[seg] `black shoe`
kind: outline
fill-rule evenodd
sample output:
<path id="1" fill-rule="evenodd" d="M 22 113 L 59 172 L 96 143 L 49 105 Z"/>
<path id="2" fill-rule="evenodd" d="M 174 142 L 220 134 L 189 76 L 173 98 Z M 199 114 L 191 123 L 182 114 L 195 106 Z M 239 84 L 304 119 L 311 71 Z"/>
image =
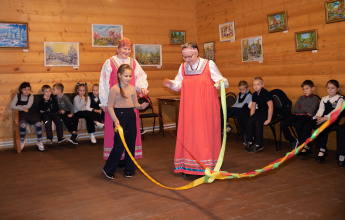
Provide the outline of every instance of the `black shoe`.
<path id="1" fill-rule="evenodd" d="M 188 174 L 182 173 L 182 177 L 184 177 L 185 178 L 190 176 L 190 174 Z"/>
<path id="2" fill-rule="evenodd" d="M 345 167 L 345 161 L 342 161 L 338 160 L 338 166 L 341 167 Z"/>
<path id="3" fill-rule="evenodd" d="M 251 143 L 246 143 L 244 150 L 248 152 L 249 152 L 254 145 Z"/>
<path id="4" fill-rule="evenodd" d="M 112 180 L 116 178 L 113 176 L 115 175 L 111 174 L 106 173 L 104 169 L 103 168 L 103 172 L 107 178 L 112 179 Z"/>
<path id="5" fill-rule="evenodd" d="M 120 160 L 117 167 L 122 168 L 125 166 L 124 160 Z"/>
<path id="6" fill-rule="evenodd" d="M 65 142 L 67 140 L 64 138 L 60 138 L 62 139 L 58 139 L 58 142 L 59 144 Z"/>
<path id="7" fill-rule="evenodd" d="M 323 154 L 324 155 L 320 156 L 319 155 L 315 158 L 316 162 L 321 163 L 324 161 L 327 156 L 327 150 L 324 152 L 321 151 L 318 153 L 322 152 Z"/>
<path id="8" fill-rule="evenodd" d="M 264 149 L 264 147 L 259 145 L 255 145 L 250 152 L 251 153 L 255 153 Z"/>
<path id="9" fill-rule="evenodd" d="M 311 148 L 307 148 L 303 147 L 303 149 L 296 155 L 303 157 L 305 157 L 313 153 L 313 152 Z"/>
<path id="10" fill-rule="evenodd" d="M 134 175 L 132 174 L 128 172 L 127 172 L 123 175 L 127 178 L 130 178 Z"/>
<path id="11" fill-rule="evenodd" d="M 72 136 L 69 140 L 72 144 L 77 145 L 78 143 L 75 138 L 76 137 L 72 135 Z"/>

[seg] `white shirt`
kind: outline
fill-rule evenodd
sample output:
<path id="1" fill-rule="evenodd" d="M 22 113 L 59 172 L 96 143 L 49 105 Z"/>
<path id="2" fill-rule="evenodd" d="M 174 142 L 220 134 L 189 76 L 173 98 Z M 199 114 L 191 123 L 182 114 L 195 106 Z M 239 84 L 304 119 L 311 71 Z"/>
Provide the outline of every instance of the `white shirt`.
<path id="1" fill-rule="evenodd" d="M 107 59 L 104 64 L 102 68 L 101 73 L 99 85 L 99 98 L 101 103 L 100 106 L 107 106 L 110 87 L 109 82 L 112 71 L 113 71 L 111 63 L 112 61 L 109 59 Z M 141 91 L 142 88 L 147 89 L 148 86 L 147 77 L 146 73 L 143 70 L 138 62 L 134 59 L 135 65 L 134 78 L 135 76 L 135 87 L 138 92 L 142 92 Z M 130 64 L 130 58 L 122 59 L 118 58 L 116 55 L 112 57 L 119 65 L 124 64 Z"/>
<path id="2" fill-rule="evenodd" d="M 228 80 L 222 76 L 222 75 L 216 65 L 212 60 L 209 60 L 209 67 L 212 81 L 213 80 L 216 84 L 219 80 L 223 80 L 224 82 L 225 88 L 227 88 L 229 87 Z M 173 85 L 170 89 L 176 92 L 182 91 L 181 90 L 182 79 L 183 81 L 182 67 L 183 65 L 181 64 L 177 75 L 174 80 L 169 80 L 174 83 L 173 84 Z M 200 64 L 206 59 L 200 58 L 199 57 L 199 61 L 193 64 L 192 67 L 194 69 L 196 69 L 198 67 L 197 71 L 198 70 L 203 67 L 201 66 L 203 65 L 199 65 L 200 62 Z M 191 70 L 191 67 L 188 65 L 187 69 L 188 68 Z"/>
<path id="3" fill-rule="evenodd" d="M 327 103 L 329 101 L 330 103 L 334 103 L 339 99 L 339 100 L 336 105 L 335 109 L 327 115 L 323 116 L 329 118 L 330 118 L 332 112 L 333 112 L 338 108 L 344 103 L 344 99 L 339 97 L 341 97 L 342 96 L 338 94 L 331 98 L 328 97 L 330 96 L 326 96 L 322 98 L 320 103 L 319 108 L 315 116 L 323 117 L 322 116 L 324 112 L 325 108 L 324 102 L 325 103 Z"/>

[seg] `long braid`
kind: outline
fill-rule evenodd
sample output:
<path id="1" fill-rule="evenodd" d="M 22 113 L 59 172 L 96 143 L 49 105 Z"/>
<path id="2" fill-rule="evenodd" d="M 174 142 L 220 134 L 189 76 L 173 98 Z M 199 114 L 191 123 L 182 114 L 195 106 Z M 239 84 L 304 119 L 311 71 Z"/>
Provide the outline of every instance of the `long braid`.
<path id="1" fill-rule="evenodd" d="M 127 99 L 128 97 L 126 96 L 124 91 L 122 87 L 121 86 L 121 82 L 119 78 L 120 77 L 118 76 L 123 74 L 125 70 L 131 70 L 132 72 L 132 68 L 127 64 L 123 64 L 118 68 L 117 75 L 117 79 L 120 90 L 120 93 L 122 97 Z"/>

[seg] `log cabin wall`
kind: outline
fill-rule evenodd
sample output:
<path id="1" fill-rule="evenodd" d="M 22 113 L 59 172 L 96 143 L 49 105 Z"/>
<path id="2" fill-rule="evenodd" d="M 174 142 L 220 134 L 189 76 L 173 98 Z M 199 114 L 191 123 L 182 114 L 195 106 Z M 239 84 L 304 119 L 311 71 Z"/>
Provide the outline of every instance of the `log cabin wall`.
<path id="1" fill-rule="evenodd" d="M 269 90 L 278 88 L 284 91 L 294 104 L 299 96 L 303 95 L 300 85 L 305 79 L 312 79 L 315 85 L 315 93 L 321 97 L 328 95 L 324 84 L 331 79 L 337 79 L 340 84 L 340 93 L 345 95 L 345 21 L 326 24 L 324 0 L 215 0 L 211 1 L 196 0 L 198 45 L 201 49 L 204 42 L 215 41 L 215 62 L 223 75 L 229 80 L 230 87 L 226 90 L 238 94 L 238 84 L 239 80 L 245 80 L 251 85 L 254 76 L 263 76 L 265 88 Z M 263 63 L 253 62 L 242 62 L 241 53 L 241 39 L 262 36 L 263 46 Z M 311 51 L 295 52 L 295 33 L 303 30 L 318 29 L 318 50 L 316 54 Z M 287 10 L 288 18 L 288 33 L 279 32 L 275 33 L 268 33 L 267 15 Z M 219 24 L 233 22 L 235 23 L 235 42 L 220 42 L 219 31 Z M 330 137 L 329 146 L 335 148 L 335 131 Z M 272 132 L 266 127 L 264 136 L 272 138 Z"/>
<path id="2" fill-rule="evenodd" d="M 7 1 L 1 1 L 0 16 L 0 21 L 9 22 L 27 22 L 29 27 L 29 48 L 27 53 L 17 49 L 0 49 L 0 112 L 1 116 L 0 127 L 0 142 L 12 140 L 11 124 L 10 97 L 11 93 L 18 92 L 18 86 L 24 81 L 31 82 L 33 95 L 39 93 L 41 86 L 45 84 L 52 85 L 61 81 L 65 86 L 65 92 L 72 92 L 76 82 L 98 83 L 101 69 L 104 62 L 116 52 L 116 48 L 106 48 L 92 47 L 91 34 L 91 24 L 112 24 L 123 25 L 124 36 L 130 38 L 134 44 L 162 44 L 163 64 L 161 68 L 151 67 L 143 67 L 148 76 L 149 86 L 149 94 L 155 107 L 157 107 L 157 97 L 179 95 L 163 88 L 162 84 L 163 78 L 174 78 L 182 61 L 180 45 L 169 45 L 169 38 L 170 30 L 186 30 L 186 41 L 196 40 L 196 23 L 195 0 L 145 0 L 137 1 L 127 0 L 123 1 L 113 0 L 101 0 L 97 1 L 87 0 L 33 0 L 27 1 L 15 0 Z M 43 42 L 79 42 L 80 67 L 76 70 L 71 67 L 44 67 L 43 52 Z M 165 112 L 167 122 L 174 121 L 174 109 L 168 108 Z M 145 126 L 152 126 L 151 122 L 144 121 Z"/>

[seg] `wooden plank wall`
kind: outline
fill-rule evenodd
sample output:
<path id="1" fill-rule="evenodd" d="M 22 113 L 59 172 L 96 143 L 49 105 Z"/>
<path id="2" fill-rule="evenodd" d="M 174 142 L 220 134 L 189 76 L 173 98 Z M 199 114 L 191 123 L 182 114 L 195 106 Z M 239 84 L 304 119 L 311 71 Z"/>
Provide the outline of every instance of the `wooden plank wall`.
<path id="1" fill-rule="evenodd" d="M 300 85 L 306 79 L 312 79 L 316 85 L 315 92 L 321 97 L 327 95 L 325 85 L 329 79 L 337 79 L 341 84 L 340 92 L 345 95 L 345 22 L 326 24 L 325 17 L 324 0 L 215 0 L 211 1 L 197 0 L 197 25 L 198 43 L 202 49 L 203 42 L 215 41 L 215 62 L 224 76 L 229 80 L 230 86 L 228 90 L 238 95 L 237 85 L 240 80 L 246 80 L 251 86 L 252 78 L 256 76 L 263 77 L 266 89 L 270 90 L 279 88 L 286 92 L 294 104 L 302 93 Z M 262 35 L 263 43 L 263 63 L 253 62 L 243 63 L 241 59 L 241 39 Z M 318 52 L 314 54 L 310 51 L 302 52 L 295 52 L 294 32 L 318 28 Z M 268 33 L 267 14 L 279 12 L 288 11 L 288 33 Z M 219 25 L 233 20 L 235 24 L 236 42 L 220 42 L 219 35 Z M 271 137 L 271 132 L 266 129 L 265 135 Z M 331 139 L 336 139 L 333 135 Z"/>
<path id="2" fill-rule="evenodd" d="M 137 1 L 127 0 L 123 1 L 115 0 L 100 0 L 96 1 L 88 0 L 32 0 L 28 1 L 16 0 L 2 0 L 0 11 L 0 20 L 7 22 L 28 22 L 29 28 L 29 53 L 18 50 L 0 49 L 0 56 L 0 141 L 7 141 L 12 139 L 11 127 L 10 94 L 18 91 L 19 84 L 25 80 L 32 84 L 34 94 L 39 93 L 42 85 L 47 84 L 51 85 L 61 81 L 66 87 L 65 92 L 72 92 L 76 82 L 98 83 L 100 71 L 105 60 L 110 57 L 117 51 L 113 48 L 100 48 L 92 47 L 91 36 L 91 24 L 114 24 L 123 25 L 124 35 L 137 44 L 161 44 L 163 53 L 163 68 L 143 67 L 148 76 L 149 86 L 149 94 L 155 106 L 157 107 L 156 97 L 179 95 L 163 88 L 162 83 L 163 78 L 174 78 L 182 61 L 181 56 L 181 47 L 177 45 L 169 45 L 169 30 L 186 30 L 187 41 L 196 40 L 196 23 L 195 0 L 145 0 Z M 76 70 L 71 67 L 44 67 L 43 56 L 43 44 L 45 42 L 79 42 L 80 62 L 80 67 Z M 174 119 L 174 111 L 168 108 L 165 115 L 168 122 Z M 151 123 L 144 124 L 151 127 Z"/>

